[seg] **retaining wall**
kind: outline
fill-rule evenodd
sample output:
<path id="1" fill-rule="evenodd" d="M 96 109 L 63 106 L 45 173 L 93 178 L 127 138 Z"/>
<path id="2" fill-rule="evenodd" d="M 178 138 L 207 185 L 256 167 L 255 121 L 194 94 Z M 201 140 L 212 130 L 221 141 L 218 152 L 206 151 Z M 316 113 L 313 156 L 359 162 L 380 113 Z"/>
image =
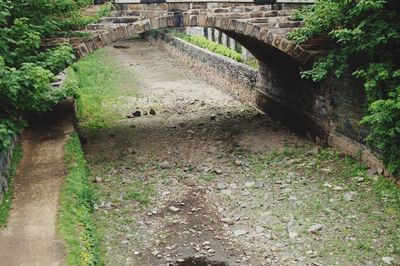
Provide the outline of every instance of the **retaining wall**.
<path id="1" fill-rule="evenodd" d="M 335 147 L 350 155 L 363 161 L 371 168 L 384 168 L 382 162 L 364 145 L 363 141 L 367 133 L 366 128 L 359 126 L 358 122 L 364 114 L 363 106 L 364 96 L 360 94 L 359 85 L 351 78 L 336 80 L 330 79 L 319 86 L 297 78 L 293 81 L 287 67 L 275 67 L 266 60 L 260 62 L 260 72 L 246 65 L 198 47 L 180 39 L 161 32 L 156 32 L 155 38 L 159 47 L 175 57 L 182 59 L 184 64 L 196 69 L 197 74 L 243 102 L 249 103 L 258 109 L 264 111 L 276 119 L 290 121 L 290 127 L 296 130 L 293 126 L 297 124 L 303 134 L 307 135 L 318 143 Z M 293 112 L 298 101 L 302 103 L 300 111 Z M 292 89 L 286 91 L 279 86 L 287 82 L 287 87 Z M 316 126 L 320 124 L 320 133 Z M 314 128 L 315 132 L 307 132 Z M 294 103 L 290 104 L 291 98 Z M 277 95 L 273 95 L 276 90 Z"/>
<path id="2" fill-rule="evenodd" d="M 10 147 L 6 150 L 4 150 L 0 151 L 0 202 L 1 204 L 4 194 L 8 188 L 8 179 L 9 169 L 14 149 L 18 139 L 16 135 L 10 138 L 11 142 L 11 143 Z"/>

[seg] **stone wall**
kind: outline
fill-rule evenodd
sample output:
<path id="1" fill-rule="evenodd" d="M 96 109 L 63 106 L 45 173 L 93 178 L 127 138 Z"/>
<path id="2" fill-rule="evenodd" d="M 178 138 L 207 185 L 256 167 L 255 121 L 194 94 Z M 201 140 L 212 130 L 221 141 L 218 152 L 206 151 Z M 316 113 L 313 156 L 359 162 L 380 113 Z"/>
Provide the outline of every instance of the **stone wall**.
<path id="1" fill-rule="evenodd" d="M 155 37 L 157 46 L 172 56 L 180 59 L 180 61 L 192 68 L 196 69 L 196 73 L 201 77 L 220 88 L 240 101 L 245 102 L 257 108 L 256 101 L 257 90 L 256 90 L 259 78 L 259 74 L 257 70 L 250 67 L 242 63 L 237 62 L 229 58 L 222 56 L 216 54 L 191 44 L 178 38 L 160 32 L 159 31 Z"/>
<path id="2" fill-rule="evenodd" d="M 300 68 L 294 60 L 282 54 L 266 53 L 267 49 L 261 49 L 262 54 L 257 54 L 257 47 L 263 47 L 258 43 L 250 43 L 248 40 L 237 38 L 256 54 L 259 60 L 260 67 L 259 71 L 225 57 L 220 56 L 179 39 L 162 33 L 158 38 L 163 40 L 157 44 L 174 56 L 184 58 L 184 63 L 195 69 L 199 75 L 240 100 L 249 103 L 258 109 L 266 113 L 275 119 L 287 124 L 291 129 L 307 136 L 320 144 L 336 147 L 346 153 L 364 161 L 370 168 L 384 168 L 382 162 L 364 145 L 363 141 L 368 131 L 358 124 L 365 111 L 364 107 L 365 96 L 361 87 L 350 75 L 339 80 L 332 78 L 321 84 L 316 84 L 301 78 L 299 74 Z"/>
<path id="3" fill-rule="evenodd" d="M 219 72 L 227 74 L 231 77 L 236 81 L 247 85 L 252 88 L 256 88 L 257 78 L 257 70 L 253 69 L 246 65 L 235 61 L 231 59 L 208 51 L 186 42 L 182 40 L 175 37 L 170 37 L 169 41 L 172 45 L 180 50 L 185 53 L 193 57 L 210 66 Z"/>
<path id="4" fill-rule="evenodd" d="M 10 145 L 9 149 L 0 151 L 0 203 L 1 203 L 5 192 L 8 188 L 8 182 L 7 177 L 8 179 L 9 169 L 14 149 L 17 142 L 17 136 L 15 136 L 10 138 L 11 142 L 11 147 Z"/>

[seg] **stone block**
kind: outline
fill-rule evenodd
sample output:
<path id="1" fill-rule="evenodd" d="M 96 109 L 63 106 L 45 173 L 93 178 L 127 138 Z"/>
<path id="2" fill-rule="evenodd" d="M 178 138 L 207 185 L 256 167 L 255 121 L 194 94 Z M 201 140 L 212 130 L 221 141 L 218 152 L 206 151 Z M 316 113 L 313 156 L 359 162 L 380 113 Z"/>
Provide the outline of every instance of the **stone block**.
<path id="1" fill-rule="evenodd" d="M 145 32 L 146 30 L 146 32 L 151 30 L 152 29 L 151 26 L 150 19 L 145 19 L 147 20 L 143 20 L 143 28 Z"/>
<path id="2" fill-rule="evenodd" d="M 238 23 L 239 22 L 235 19 L 230 19 L 229 21 L 228 30 L 231 31 L 235 31 L 237 27 Z"/>
<path id="3" fill-rule="evenodd" d="M 192 27 L 194 27 L 198 25 L 197 23 L 198 17 L 197 15 L 192 15 L 194 16 L 190 16 L 190 24 L 188 24 Z"/>
<path id="4" fill-rule="evenodd" d="M 209 27 L 214 27 L 214 23 L 215 17 L 208 16 L 206 20 L 206 26 Z"/>
<path id="5" fill-rule="evenodd" d="M 214 22 L 214 27 L 216 28 L 220 28 L 222 23 L 222 17 L 215 17 Z"/>
<path id="6" fill-rule="evenodd" d="M 111 34 L 107 31 L 103 31 L 101 34 L 101 37 L 103 41 L 104 45 L 107 45 L 111 43 L 112 41 L 110 35 Z"/>
<path id="7" fill-rule="evenodd" d="M 136 34 L 141 33 L 145 32 L 144 31 L 143 24 L 140 22 L 136 22 L 138 23 L 131 24 L 134 26 L 134 30 Z"/>
<path id="8" fill-rule="evenodd" d="M 275 34 L 275 37 L 272 44 L 273 46 L 278 48 L 280 44 L 283 37 L 283 36 L 279 34 Z"/>
<path id="9" fill-rule="evenodd" d="M 245 35 L 250 35 L 253 31 L 254 27 L 255 26 L 249 23 L 246 23 L 246 24 L 245 28 L 243 32 Z"/>
<path id="10" fill-rule="evenodd" d="M 255 25 L 252 32 L 250 36 L 256 39 L 258 39 L 258 38 L 260 31 L 260 27 L 256 25 Z"/>
<path id="11" fill-rule="evenodd" d="M 150 20 L 151 28 L 154 29 L 159 29 L 160 27 L 159 19 L 157 18 L 151 18 Z"/>
<path id="12" fill-rule="evenodd" d="M 168 11 L 185 11 L 189 10 L 190 6 L 190 3 L 168 3 Z"/>
<path id="13" fill-rule="evenodd" d="M 87 48 L 87 49 L 89 52 L 90 53 L 94 52 L 96 49 L 96 48 L 92 40 L 93 39 L 88 39 L 90 40 L 86 40 L 84 43 Z"/>
<path id="14" fill-rule="evenodd" d="M 237 26 L 236 31 L 238 33 L 243 33 L 245 29 L 246 25 L 246 22 L 244 21 L 240 21 Z"/>
<path id="15" fill-rule="evenodd" d="M 201 13 L 200 15 L 199 13 L 198 20 L 198 26 L 205 27 L 206 27 L 207 21 L 207 15 L 203 13 Z"/>

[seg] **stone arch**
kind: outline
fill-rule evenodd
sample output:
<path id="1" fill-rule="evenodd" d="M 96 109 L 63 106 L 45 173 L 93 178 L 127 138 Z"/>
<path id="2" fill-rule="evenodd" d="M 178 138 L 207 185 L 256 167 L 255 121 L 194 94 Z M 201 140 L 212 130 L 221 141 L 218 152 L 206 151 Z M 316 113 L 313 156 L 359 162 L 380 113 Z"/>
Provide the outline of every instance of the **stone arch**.
<path id="1" fill-rule="evenodd" d="M 311 63 L 320 52 L 316 50 L 311 50 L 288 39 L 285 35 L 287 23 L 291 23 L 291 28 L 302 25 L 299 21 L 279 23 L 272 26 L 268 23 L 268 15 L 279 15 L 276 10 L 268 11 L 265 17 L 251 18 L 251 14 L 245 13 L 240 13 L 229 16 L 225 14 L 204 13 L 195 10 L 188 12 L 176 11 L 168 12 L 168 15 L 141 19 L 131 23 L 112 25 L 105 25 L 99 24 L 91 26 L 92 36 L 84 40 L 76 39 L 73 44 L 77 60 L 94 51 L 117 41 L 122 40 L 153 30 L 166 28 L 189 27 L 197 27 L 214 28 L 219 30 L 240 43 L 253 54 L 260 61 L 259 79 L 257 91 L 257 106 L 266 113 L 275 119 L 287 123 L 292 129 L 316 139 L 317 142 L 326 143 L 329 131 L 329 126 L 327 92 L 322 90 L 317 86 L 300 78 L 300 70 Z"/>
<path id="2" fill-rule="evenodd" d="M 119 40 L 123 40 L 148 31 L 165 28 L 190 27 L 197 27 L 214 28 L 234 36 L 244 35 L 259 41 L 272 51 L 277 50 L 286 55 L 295 59 L 300 65 L 304 65 L 313 60 L 316 54 L 315 52 L 309 51 L 289 39 L 277 29 L 262 25 L 264 19 L 260 18 L 251 19 L 246 17 L 251 15 L 244 13 L 238 13 L 233 17 L 220 15 L 196 14 L 184 13 L 178 11 L 174 12 L 169 12 L 169 15 L 146 19 L 142 19 L 132 23 L 113 26 L 98 24 L 90 27 L 92 36 L 84 40 L 77 38 L 72 41 L 77 59 L 81 58 L 87 54 L 112 43 Z M 298 21 L 296 24 L 301 25 Z"/>

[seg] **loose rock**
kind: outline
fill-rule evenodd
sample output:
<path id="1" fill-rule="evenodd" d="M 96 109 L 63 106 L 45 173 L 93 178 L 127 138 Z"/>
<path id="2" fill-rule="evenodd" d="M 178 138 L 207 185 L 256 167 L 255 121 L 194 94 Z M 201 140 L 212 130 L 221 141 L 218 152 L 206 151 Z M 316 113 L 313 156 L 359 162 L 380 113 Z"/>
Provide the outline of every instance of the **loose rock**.
<path id="1" fill-rule="evenodd" d="M 312 226 L 308 229 L 308 232 L 312 234 L 316 234 L 317 232 L 322 231 L 322 230 L 324 227 L 324 225 L 320 224 L 316 224 Z"/>

